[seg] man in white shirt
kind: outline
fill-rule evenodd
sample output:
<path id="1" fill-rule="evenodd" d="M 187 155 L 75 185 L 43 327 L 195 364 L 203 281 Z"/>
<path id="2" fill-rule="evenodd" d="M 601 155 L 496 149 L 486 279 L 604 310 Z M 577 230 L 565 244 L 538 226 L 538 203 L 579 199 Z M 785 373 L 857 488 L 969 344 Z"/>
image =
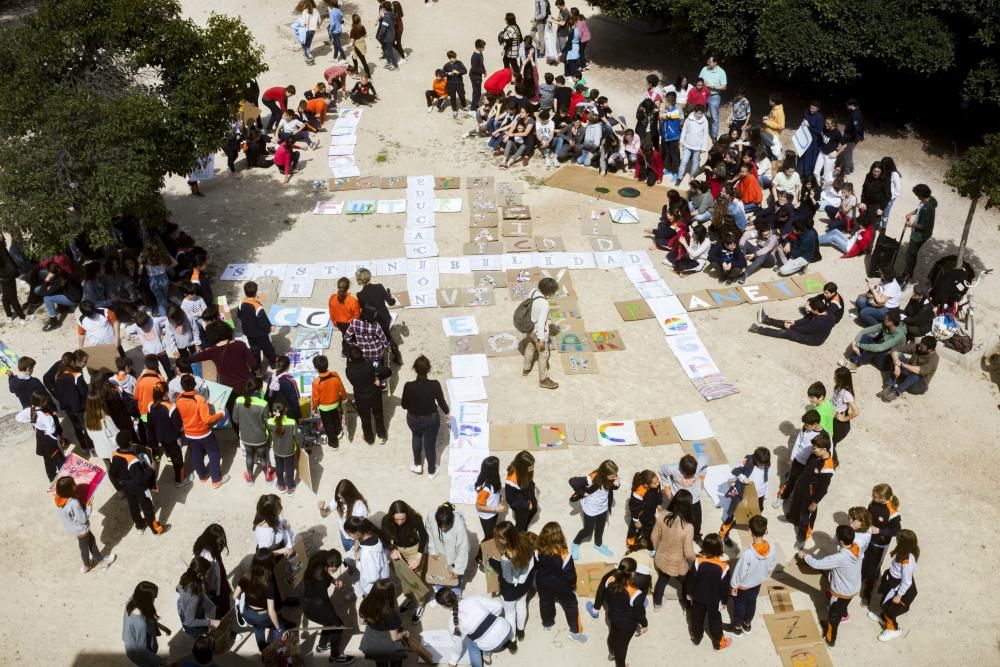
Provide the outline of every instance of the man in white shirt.
<path id="1" fill-rule="evenodd" d="M 531 305 L 531 320 L 534 326 L 532 332 L 522 341 L 524 360 L 522 375 L 527 376 L 531 371 L 537 355 L 538 367 L 539 386 L 549 389 L 558 388 L 558 384 L 549 378 L 549 361 L 550 357 L 549 344 L 550 331 L 548 318 L 550 307 L 549 300 L 558 290 L 558 283 L 555 279 L 547 277 L 540 280 L 537 288 L 530 293 Z"/>
<path id="2" fill-rule="evenodd" d="M 710 55 L 707 59 L 707 63 L 698 76 L 703 79 L 705 86 L 711 91 L 708 101 L 709 112 L 711 116 L 711 136 L 713 141 L 718 138 L 720 129 L 721 92 L 727 90 L 727 76 L 725 72 L 719 65 L 715 57 Z"/>

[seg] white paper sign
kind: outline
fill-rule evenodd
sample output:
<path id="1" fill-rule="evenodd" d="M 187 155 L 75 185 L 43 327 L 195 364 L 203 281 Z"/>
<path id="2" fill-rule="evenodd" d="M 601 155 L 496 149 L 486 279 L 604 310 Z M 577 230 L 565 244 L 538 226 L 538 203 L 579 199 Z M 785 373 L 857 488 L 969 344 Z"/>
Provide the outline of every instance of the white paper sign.
<path id="1" fill-rule="evenodd" d="M 626 446 L 637 445 L 639 441 L 635 426 L 634 420 L 617 420 L 613 421 L 603 420 L 596 420 L 596 425 L 598 436 L 598 443 L 602 446 Z"/>
<path id="2" fill-rule="evenodd" d="M 400 214 L 405 212 L 406 210 L 407 203 L 405 199 L 394 199 L 390 200 L 378 200 L 376 209 L 376 213 L 381 214 Z"/>
<path id="3" fill-rule="evenodd" d="M 254 264 L 239 263 L 241 264 L 228 264 L 219 279 L 223 281 L 238 281 L 247 280 L 253 274 Z"/>
<path id="4" fill-rule="evenodd" d="M 327 327 L 330 322 L 329 313 L 327 309 L 302 308 L 299 313 L 297 325 L 314 329 L 321 329 Z"/>
<path id="5" fill-rule="evenodd" d="M 446 381 L 449 397 L 450 403 L 457 403 L 477 401 L 487 399 L 486 389 L 482 377 L 470 377 L 468 378 L 451 378 Z"/>
<path id="6" fill-rule="evenodd" d="M 593 269 L 597 267 L 594 257 L 594 253 L 590 252 L 566 252 L 567 260 L 567 266 L 571 269 Z"/>
<path id="7" fill-rule="evenodd" d="M 667 342 L 686 375 L 690 379 L 721 373 L 697 334 L 669 336 Z"/>
<path id="8" fill-rule="evenodd" d="M 451 373 L 453 377 L 461 378 L 468 377 L 484 377 L 489 376 L 489 366 L 487 358 L 485 354 L 468 354 L 466 355 L 451 355 L 450 359 L 451 363 Z"/>
<path id="9" fill-rule="evenodd" d="M 307 298 L 311 297 L 314 289 L 314 280 L 310 279 L 300 280 L 291 280 L 285 279 L 282 284 L 279 294 L 279 298 Z"/>
<path id="10" fill-rule="evenodd" d="M 627 278 L 634 284 L 649 282 L 662 281 L 662 277 L 654 267 L 650 266 L 626 266 L 624 270 Z"/>
<path id="11" fill-rule="evenodd" d="M 678 434 L 683 440 L 704 440 L 714 437 L 714 432 L 706 417 L 702 411 L 695 412 L 674 416 L 671 419 Z"/>
<path id="12" fill-rule="evenodd" d="M 375 262 L 379 276 L 389 276 L 402 275 L 406 273 L 406 258 L 400 257 L 398 258 L 386 259 L 378 260 Z"/>
<path id="13" fill-rule="evenodd" d="M 657 281 L 634 283 L 641 297 L 646 300 L 671 296 L 674 294 L 665 281 L 661 280 L 655 280 Z"/>
<path id="14" fill-rule="evenodd" d="M 439 272 L 443 274 L 467 274 L 471 273 L 470 261 L 468 257 L 462 256 L 460 257 L 443 257 L 439 258 Z"/>
<path id="15" fill-rule="evenodd" d="M 435 215 L 432 209 L 427 209 L 421 210 L 414 207 L 413 201 L 407 210 L 407 219 L 406 228 L 425 228 L 434 227 L 436 223 Z"/>
<path id="16" fill-rule="evenodd" d="M 433 242 L 435 239 L 435 232 L 434 228 L 408 228 L 404 230 L 404 236 L 403 241 L 407 244 L 414 243 Z"/>
<path id="17" fill-rule="evenodd" d="M 253 279 L 272 279 L 283 280 L 285 275 L 286 264 L 254 264 Z"/>
<path id="18" fill-rule="evenodd" d="M 421 243 L 408 243 L 404 245 L 407 259 L 412 259 L 436 257 L 439 253 L 439 249 L 436 243 L 432 241 Z"/>
<path id="19" fill-rule="evenodd" d="M 345 203 L 342 201 L 317 201 L 312 212 L 315 214 L 322 215 L 339 215 L 343 213 Z"/>
<path id="20" fill-rule="evenodd" d="M 446 336 L 450 337 L 474 335 L 479 334 L 479 329 L 475 317 L 466 315 L 461 316 L 442 318 L 442 325 Z"/>

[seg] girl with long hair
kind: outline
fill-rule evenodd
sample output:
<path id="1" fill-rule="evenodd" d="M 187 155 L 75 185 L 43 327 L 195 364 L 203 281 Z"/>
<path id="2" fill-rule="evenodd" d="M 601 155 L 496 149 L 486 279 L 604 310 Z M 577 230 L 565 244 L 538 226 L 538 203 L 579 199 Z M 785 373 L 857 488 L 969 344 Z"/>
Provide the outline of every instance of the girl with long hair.
<path id="1" fill-rule="evenodd" d="M 532 519 L 538 510 L 537 499 L 537 494 L 533 480 L 535 460 L 532 454 L 526 450 L 517 454 L 507 468 L 507 474 L 504 487 L 504 494 L 507 504 L 513 512 L 515 526 L 522 531 L 527 529 Z"/>
<path id="2" fill-rule="evenodd" d="M 649 470 L 643 470 L 634 474 L 631 486 L 631 493 L 628 504 L 630 521 L 627 532 L 626 545 L 631 545 L 639 535 L 650 535 L 656 521 L 656 512 L 662 503 L 662 496 L 659 477 L 655 471 Z"/>
<path id="3" fill-rule="evenodd" d="M 303 577 L 304 587 L 302 602 L 303 615 L 310 620 L 323 626 L 344 626 L 343 622 L 335 610 L 329 591 L 332 585 L 337 591 L 343 586 L 342 582 L 335 578 L 342 564 L 342 556 L 336 549 L 318 551 L 310 557 Z M 342 630 L 322 630 L 314 650 L 318 653 L 330 652 L 329 662 L 336 664 L 349 664 L 354 662 L 354 658 L 343 653 L 341 647 Z"/>
<path id="4" fill-rule="evenodd" d="M 609 629 L 607 643 L 609 658 L 613 659 L 616 667 L 626 667 L 626 657 L 629 644 L 632 638 L 644 634 L 648 628 L 644 606 L 646 597 L 646 593 L 634 587 L 632 581 L 635 574 L 637 565 L 634 559 L 627 557 L 622 559 L 616 568 L 604 576 L 599 585 L 593 604 L 588 604 L 588 610 L 593 614 L 606 607 Z"/>
<path id="5" fill-rule="evenodd" d="M 465 571 L 468 564 L 469 548 L 468 535 L 463 515 L 455 510 L 454 504 L 445 502 L 427 514 L 424 525 L 428 535 L 428 556 L 439 556 L 447 565 L 449 573 L 458 580 L 454 587 L 444 587 L 435 585 L 435 590 L 451 588 L 461 594 Z"/>
<path id="6" fill-rule="evenodd" d="M 917 594 L 916 582 L 914 578 L 920 551 L 916 534 L 910 529 L 901 529 L 896 536 L 896 545 L 891 553 L 892 557 L 889 567 L 883 574 L 879 587 L 879 592 L 882 598 L 882 612 L 880 616 L 869 610 L 868 616 L 871 620 L 882 623 L 884 628 L 878 637 L 879 641 L 886 642 L 899 637 L 902 633 L 898 624 L 898 617 L 909 610 Z"/>
<path id="7" fill-rule="evenodd" d="M 123 625 L 123 639 L 126 655 L 132 663 L 141 667 L 164 664 L 164 660 L 158 656 L 158 644 L 157 637 L 162 633 L 170 636 L 171 630 L 160 623 L 155 607 L 155 600 L 158 594 L 158 587 L 150 581 L 139 581 L 125 607 Z"/>
<path id="8" fill-rule="evenodd" d="M 228 541 L 224 528 L 216 523 L 208 525 L 194 542 L 192 549 L 192 554 L 205 560 L 210 564 L 210 570 L 206 578 L 206 594 L 216 607 L 217 617 L 221 619 L 230 610 L 232 589 L 229 582 L 226 568 L 223 559 L 223 551 L 228 554 Z"/>
<path id="9" fill-rule="evenodd" d="M 277 608 L 278 593 L 274 575 L 274 555 L 270 549 L 262 548 L 257 550 L 249 567 L 238 582 L 233 592 L 234 601 L 240 607 L 240 598 L 243 597 L 242 610 L 243 618 L 253 629 L 258 649 L 262 652 L 273 640 L 283 637 L 285 630 Z"/>
<path id="10" fill-rule="evenodd" d="M 271 416 L 267 423 L 270 436 L 270 445 L 274 455 L 277 475 L 277 490 L 293 496 L 295 489 L 296 455 L 299 448 L 296 421 L 287 415 L 287 406 L 282 400 L 276 399 L 271 406 Z"/>
<path id="11" fill-rule="evenodd" d="M 855 399 L 852 374 L 847 368 L 839 367 L 834 371 L 834 385 L 831 397 L 835 412 L 833 423 L 833 441 L 834 447 L 845 439 L 851 429 L 851 422 L 860 414 Z"/>
<path id="12" fill-rule="evenodd" d="M 524 638 L 527 615 L 527 597 L 533 583 L 536 560 L 534 549 L 534 536 L 529 533 L 521 534 L 510 521 L 504 521 L 497 525 L 494 538 L 496 547 L 500 554 L 500 560 L 489 558 L 491 567 L 499 574 L 499 586 L 505 618 L 516 628 L 516 638 L 511 643 L 512 647 Z"/>
<path id="13" fill-rule="evenodd" d="M 555 522 L 550 522 L 544 525 L 536 541 L 536 550 L 537 564 L 535 580 L 539 603 L 539 610 L 544 630 L 550 631 L 555 623 L 555 603 L 558 602 L 564 612 L 572 640 L 583 643 L 588 639 L 582 632 L 576 588 L 577 578 L 574 561 L 569 552 L 565 537 L 559 524 Z"/>
<path id="14" fill-rule="evenodd" d="M 346 532 L 344 526 L 347 519 L 351 517 L 365 518 L 369 517 L 369 508 L 365 499 L 357 488 L 350 480 L 342 479 L 338 483 L 335 489 L 334 498 L 329 502 L 321 501 L 319 505 L 321 516 L 325 517 L 332 511 L 337 512 L 341 542 L 345 555 L 353 549 L 354 541 Z M 349 558 L 346 562 L 351 563 Z"/>
<path id="15" fill-rule="evenodd" d="M 366 40 L 367 32 L 362 22 L 360 15 L 354 13 L 351 18 L 352 22 L 349 34 L 352 47 L 352 58 L 354 71 L 358 73 L 358 59 L 359 59 L 366 75 L 371 78 L 371 71 L 366 59 Z"/>
<path id="16" fill-rule="evenodd" d="M 47 478 L 51 482 L 55 478 L 65 461 L 64 449 L 66 445 L 59 422 L 57 412 L 51 404 L 48 393 L 43 391 L 34 391 L 31 396 L 29 406 L 16 414 L 15 420 L 20 423 L 30 424 L 35 429 L 36 445 L 36 455 L 42 457 Z"/>
<path id="17" fill-rule="evenodd" d="M 257 549 L 267 549 L 276 558 L 288 556 L 293 553 L 292 545 L 294 541 L 295 534 L 292 530 L 289 522 L 283 517 L 281 500 L 276 494 L 263 494 L 257 502 L 253 526 Z"/>
<path id="18" fill-rule="evenodd" d="M 482 460 L 480 472 L 476 480 L 474 487 L 476 491 L 476 509 L 483 533 L 482 537 L 483 541 L 493 538 L 499 515 L 507 510 L 507 506 L 502 502 L 501 492 L 503 487 L 500 480 L 499 461 L 498 457 L 488 456 Z M 480 547 L 476 557 L 477 564 L 482 568 L 482 552 Z"/>
<path id="19" fill-rule="evenodd" d="M 183 630 L 191 637 L 197 638 L 207 634 L 209 630 L 218 626 L 219 622 L 216 618 L 217 609 L 207 594 L 208 580 L 211 574 L 212 566 L 210 562 L 199 556 L 195 556 L 190 563 L 187 570 L 183 573 L 176 588 L 178 594 L 177 609 Z"/>
<path id="20" fill-rule="evenodd" d="M 84 419 L 84 426 L 90 439 L 94 444 L 97 455 L 104 461 L 106 468 L 110 466 L 112 454 L 117 447 L 116 438 L 119 430 L 111 416 L 106 413 L 100 387 L 95 383 L 88 389 Z"/>
<path id="21" fill-rule="evenodd" d="M 451 612 L 450 626 L 454 636 L 462 639 L 461 643 L 454 645 L 450 654 L 444 657 L 449 664 L 457 665 L 463 654 L 467 651 L 473 667 L 480 667 L 484 664 L 492 664 L 491 657 L 492 653 L 502 650 L 513 637 L 513 630 L 509 621 L 502 617 L 502 603 L 498 600 L 477 595 L 467 595 L 459 597 L 452 589 L 442 588 L 435 593 L 435 602 Z"/>
<path id="22" fill-rule="evenodd" d="M 291 359 L 285 355 L 280 355 L 275 358 L 274 367 L 267 388 L 267 396 L 269 401 L 273 402 L 279 400 L 283 401 L 286 407 L 286 413 L 289 418 L 297 421 L 302 419 L 300 394 L 298 383 L 290 372 Z"/>
<path id="23" fill-rule="evenodd" d="M 870 518 L 871 541 L 862 561 L 862 584 L 860 596 L 863 604 L 868 605 L 878 579 L 884 557 L 893 538 L 897 536 L 901 529 L 901 516 L 899 512 L 900 502 L 889 484 L 879 483 L 872 488 L 871 501 L 867 508 Z"/>
<path id="24" fill-rule="evenodd" d="M 246 471 L 242 474 L 245 482 L 252 486 L 255 480 L 254 469 L 255 462 L 259 462 L 261 472 L 268 483 L 273 483 L 276 476 L 270 465 L 269 456 L 268 404 L 261 396 L 261 380 L 253 375 L 246 383 L 240 396 L 233 404 L 231 415 L 232 422 L 239 426 L 239 443 L 245 455 Z"/>
<path id="25" fill-rule="evenodd" d="M 403 500 L 396 500 L 390 506 L 382 521 L 382 533 L 390 550 L 390 559 L 402 561 L 423 581 L 427 562 L 425 556 L 427 549 L 428 535 L 421 516 Z M 419 622 L 424 612 L 424 604 L 408 595 L 400 610 L 403 614 L 416 605 L 413 617 L 413 623 Z"/>
<path id="26" fill-rule="evenodd" d="M 366 659 L 374 661 L 377 667 L 401 667 L 406 654 L 406 650 L 403 643 L 409 636 L 409 632 L 403 629 L 402 620 L 396 602 L 396 593 L 393 582 L 386 577 L 373 583 L 368 594 L 359 606 L 358 615 L 366 625 L 361 641 L 360 648 Z"/>
<path id="27" fill-rule="evenodd" d="M 654 609 L 662 606 L 664 592 L 671 577 L 681 579 L 686 575 L 695 556 L 693 544 L 694 533 L 692 503 L 691 493 L 682 488 L 675 493 L 668 504 L 667 511 L 662 520 L 655 522 L 651 534 L 651 544 L 655 553 L 654 564 L 657 575 L 653 593 Z"/>
<path id="28" fill-rule="evenodd" d="M 613 551 L 603 544 L 603 533 L 613 501 L 613 491 L 621 486 L 617 463 L 611 460 L 604 460 L 597 469 L 586 476 L 571 478 L 569 482 L 574 491 L 569 502 L 579 502 L 583 525 L 570 546 L 571 553 L 574 559 L 579 559 L 579 548 L 582 541 L 594 537 L 594 550 L 606 557 L 612 557 Z"/>
<path id="29" fill-rule="evenodd" d="M 355 590 L 359 597 L 365 597 L 377 581 L 390 577 L 391 571 L 387 548 L 376 526 L 366 518 L 352 516 L 346 520 L 344 528 L 347 533 L 354 542 L 352 553 L 359 572 L 359 579 L 355 586 Z"/>

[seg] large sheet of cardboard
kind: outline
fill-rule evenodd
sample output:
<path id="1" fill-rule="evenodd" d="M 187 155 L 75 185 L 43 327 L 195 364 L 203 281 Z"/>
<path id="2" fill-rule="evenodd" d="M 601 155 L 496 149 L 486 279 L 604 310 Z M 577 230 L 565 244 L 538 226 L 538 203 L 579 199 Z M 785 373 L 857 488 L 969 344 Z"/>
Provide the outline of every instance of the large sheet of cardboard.
<path id="1" fill-rule="evenodd" d="M 409 594 L 418 601 L 422 601 L 430 595 L 430 589 L 426 584 L 408 565 L 405 560 L 400 559 L 392 561 L 393 567 L 396 574 L 402 585 L 404 594 Z"/>
<path id="2" fill-rule="evenodd" d="M 95 345 L 82 348 L 88 355 L 87 367 L 91 372 L 95 372 L 105 368 L 113 372 L 116 371 L 116 360 L 118 356 L 117 347 L 113 344 L 106 344 L 102 345 Z"/>
<path id="3" fill-rule="evenodd" d="M 682 441 L 680 444 L 685 454 L 690 454 L 696 456 L 704 454 L 708 459 L 708 465 L 720 465 L 728 463 L 728 459 L 722 449 L 717 439 L 713 438 L 696 441 Z"/>
<path id="4" fill-rule="evenodd" d="M 631 178 L 609 174 L 601 177 L 595 169 L 574 165 L 566 165 L 559 169 L 546 179 L 545 185 L 584 194 L 592 198 L 597 195 L 601 200 L 639 208 L 650 212 L 659 213 L 665 201 L 666 188 L 660 186 L 648 187 Z M 626 187 L 638 190 L 641 194 L 635 198 L 624 197 L 618 194 L 619 190 Z M 600 187 L 606 189 L 608 193 L 599 193 L 595 190 Z"/>
<path id="5" fill-rule="evenodd" d="M 450 572 L 450 567 L 447 561 L 443 556 L 437 555 L 430 555 L 428 558 L 428 566 L 425 576 L 425 580 L 428 584 L 442 586 L 455 586 L 459 583 L 457 575 Z"/>
<path id="6" fill-rule="evenodd" d="M 656 419 L 637 420 L 635 423 L 636 432 L 639 438 L 640 444 L 644 446 L 654 446 L 680 444 L 681 439 L 674 426 L 671 418 L 660 418 Z"/>
<path id="7" fill-rule="evenodd" d="M 575 563 L 577 578 L 577 595 L 586 598 L 593 598 L 596 594 L 597 590 L 602 579 L 605 575 L 616 567 L 616 564 L 601 562 L 593 562 L 589 563 Z"/>

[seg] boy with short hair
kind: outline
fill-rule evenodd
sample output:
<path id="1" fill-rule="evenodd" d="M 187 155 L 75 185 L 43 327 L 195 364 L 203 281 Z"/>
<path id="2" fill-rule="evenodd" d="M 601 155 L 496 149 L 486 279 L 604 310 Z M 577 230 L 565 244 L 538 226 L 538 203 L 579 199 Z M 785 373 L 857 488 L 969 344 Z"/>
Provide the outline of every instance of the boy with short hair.
<path id="1" fill-rule="evenodd" d="M 821 432 L 812 439 L 812 451 L 796 484 L 786 516 L 787 520 L 796 525 L 796 536 L 795 549 L 802 549 L 805 543 L 811 536 L 818 508 L 818 504 L 826 495 L 835 470 L 830 436 L 825 432 Z"/>
<path id="2" fill-rule="evenodd" d="M 768 523 L 767 519 L 760 514 L 749 519 L 749 528 L 753 543 L 743 550 L 733 570 L 730 584 L 731 592 L 734 601 L 729 632 L 736 636 L 750 633 L 756 609 L 756 601 L 761 584 L 769 577 L 776 558 L 776 553 L 765 539 Z"/>
<path id="3" fill-rule="evenodd" d="M 772 504 L 772 508 L 777 509 L 781 507 L 784 500 L 788 499 L 796 487 L 798 479 L 810 455 L 812 447 L 812 441 L 823 429 L 821 425 L 821 415 L 814 409 L 810 409 L 801 417 L 802 427 L 796 437 L 790 456 L 790 467 L 775 500 Z"/>
<path id="4" fill-rule="evenodd" d="M 432 88 L 425 91 L 425 99 L 427 103 L 427 114 L 436 109 L 440 112 L 444 110 L 448 103 L 447 82 L 444 71 L 438 68 L 435 72 L 435 77 L 432 83 Z"/>
<path id="5" fill-rule="evenodd" d="M 113 452 L 108 474 L 114 478 L 125 493 L 131 517 L 138 533 L 143 535 L 147 527 L 156 535 L 162 534 L 167 529 L 156 518 L 149 490 L 155 487 L 156 474 L 147 458 L 132 451 L 131 435 L 123 431 L 117 434 L 116 439 L 118 449 Z"/>
<path id="6" fill-rule="evenodd" d="M 41 381 L 32 376 L 36 363 L 33 358 L 25 356 L 19 358 L 16 372 L 11 374 L 8 381 L 9 391 L 18 398 L 22 409 L 30 407 L 32 394 L 37 391 L 45 393 L 47 391 Z"/>
<path id="7" fill-rule="evenodd" d="M 482 92 L 482 84 L 486 71 L 483 55 L 486 47 L 486 42 L 481 39 L 476 39 L 474 45 L 474 51 L 470 59 L 469 75 L 472 86 L 471 108 L 474 110 L 478 108 Z"/>
<path id="8" fill-rule="evenodd" d="M 676 103 L 677 97 L 676 92 L 670 90 L 666 95 L 666 103 L 660 112 L 661 126 L 661 154 L 664 165 L 664 177 L 676 181 L 680 163 L 680 141 L 682 118 L 682 112 Z"/>
<path id="9" fill-rule="evenodd" d="M 93 508 L 89 502 L 85 508 L 77 498 L 77 485 L 72 477 L 64 476 L 57 480 L 55 488 L 54 502 L 58 509 L 61 521 L 64 527 L 69 533 L 77 538 L 81 557 L 84 562 L 80 572 L 87 573 L 100 563 L 101 570 L 107 570 L 117 557 L 114 553 L 102 558 L 97 543 L 90 529 L 90 516 Z"/>
<path id="10" fill-rule="evenodd" d="M 739 467 L 732 469 L 735 480 L 726 494 L 724 500 L 726 504 L 722 514 L 722 525 L 719 532 L 726 546 L 733 547 L 733 542 L 728 535 L 735 523 L 735 510 L 742 501 L 747 483 L 752 481 L 756 491 L 759 510 L 763 511 L 769 483 L 770 451 L 764 447 L 757 447 L 752 454 L 745 456 Z"/>
<path id="11" fill-rule="evenodd" d="M 550 72 L 544 73 L 544 82 L 539 85 L 539 109 L 542 111 L 552 111 L 554 106 L 554 100 L 556 88 L 554 73 Z"/>
<path id="12" fill-rule="evenodd" d="M 205 398 L 195 392 L 196 383 L 193 376 L 186 375 L 181 378 L 182 393 L 178 397 L 175 406 L 187 442 L 191 451 L 191 455 L 199 481 L 203 483 L 211 477 L 213 489 L 217 489 L 229 481 L 230 476 L 221 474 L 221 457 L 218 442 L 212 430 L 212 425 L 225 418 L 225 411 L 212 414 L 210 406 Z M 210 463 L 206 472 L 204 460 L 207 454 Z"/>
<path id="13" fill-rule="evenodd" d="M 261 302 L 257 299 L 258 285 L 253 280 L 244 284 L 243 290 L 246 298 L 240 302 L 237 314 L 243 334 L 247 337 L 248 348 L 259 366 L 262 354 L 269 365 L 273 368 L 277 356 L 270 337 L 273 326 Z"/>
<path id="14" fill-rule="evenodd" d="M 809 386 L 807 394 L 810 405 L 817 411 L 821 418 L 820 423 L 824 431 L 825 431 L 833 438 L 833 427 L 835 411 L 834 405 L 827 397 L 827 392 L 823 383 L 818 380 Z"/>
<path id="15" fill-rule="evenodd" d="M 843 316 L 844 312 L 844 301 L 838 290 L 838 285 L 833 282 L 827 282 L 823 288 L 822 296 L 827 303 L 827 312 L 834 317 L 836 323 L 839 323 Z"/>
<path id="16" fill-rule="evenodd" d="M 342 420 L 343 408 L 342 403 L 347 400 L 348 396 L 339 375 L 329 370 L 329 362 L 326 356 L 322 355 L 313 358 L 313 365 L 319 375 L 312 380 L 311 391 L 312 411 L 319 414 L 329 445 L 335 450 L 339 448 L 339 441 L 343 438 Z"/>
<path id="17" fill-rule="evenodd" d="M 445 54 L 449 61 L 441 68 L 446 80 L 446 88 L 453 113 L 453 118 L 457 118 L 460 109 L 464 110 L 467 104 L 466 100 L 464 82 L 464 77 L 467 73 L 467 69 L 463 63 L 457 59 L 457 54 L 453 51 L 449 51 Z"/>
<path id="18" fill-rule="evenodd" d="M 677 464 L 667 464 L 661 465 L 658 471 L 666 502 L 670 501 L 675 493 L 682 489 L 687 490 L 692 496 L 692 517 L 694 532 L 694 541 L 700 545 L 702 543 L 701 530 L 702 522 L 701 497 L 705 473 L 708 466 L 708 458 L 702 454 L 696 457 L 690 454 L 685 454 Z"/>
<path id="19" fill-rule="evenodd" d="M 816 558 L 799 549 L 797 558 L 803 559 L 808 566 L 818 570 L 829 571 L 830 603 L 826 620 L 823 624 L 824 628 L 824 640 L 829 647 L 835 647 L 839 625 L 842 619 L 846 618 L 850 601 L 860 592 L 862 579 L 861 572 L 862 559 L 859 546 L 854 543 L 856 531 L 848 525 L 839 525 L 836 530 L 839 551 L 821 558 Z"/>

